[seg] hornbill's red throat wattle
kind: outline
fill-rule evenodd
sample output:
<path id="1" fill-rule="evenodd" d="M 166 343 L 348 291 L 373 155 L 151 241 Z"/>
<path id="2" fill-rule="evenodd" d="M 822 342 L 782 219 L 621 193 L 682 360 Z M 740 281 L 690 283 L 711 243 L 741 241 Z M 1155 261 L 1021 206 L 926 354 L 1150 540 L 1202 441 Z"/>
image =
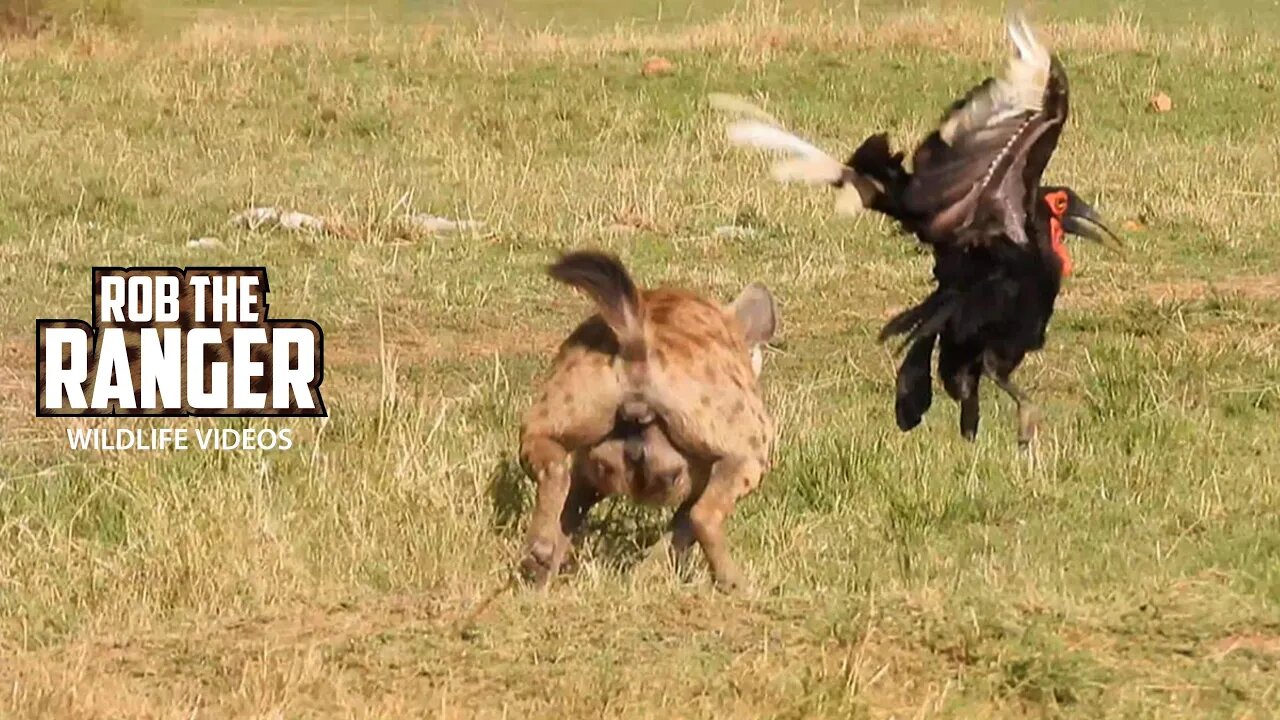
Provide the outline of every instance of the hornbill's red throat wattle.
<path id="1" fill-rule="evenodd" d="M 1029 443 L 1037 428 L 1031 399 L 1009 377 L 1028 353 L 1041 349 L 1063 278 L 1073 270 L 1064 240 L 1067 233 L 1118 245 L 1119 241 L 1097 214 L 1069 188 L 1041 186 L 1041 177 L 1057 145 L 1070 110 L 1067 75 L 1062 63 L 1041 44 L 1022 15 L 1013 12 L 1006 22 L 1013 53 L 1004 72 L 981 83 L 949 108 L 937 126 L 913 151 L 909 170 L 902 152 L 893 152 L 886 134 L 871 135 L 844 163 L 788 131 L 761 110 L 740 99 L 713 95 L 712 104 L 741 117 L 727 128 L 731 143 L 784 154 L 772 167 L 775 179 L 836 187 L 838 212 L 873 210 L 892 217 L 933 251 L 936 289 L 919 304 L 895 316 L 885 327 L 880 337 L 904 336 L 906 352 L 898 372 L 896 411 L 898 426 L 907 431 L 919 424 L 932 401 L 932 363 L 937 350 L 937 371 L 948 394 L 961 405 L 961 434 L 973 439 L 979 426 L 978 385 L 988 377 L 1016 401 L 1019 411 L 1019 441 Z"/>
<path id="2" fill-rule="evenodd" d="M 1070 276 L 1073 269 L 1073 263 L 1065 245 L 1065 235 L 1073 235 L 1085 238 L 1106 246 L 1117 248 L 1122 246 L 1121 241 L 1107 226 L 1099 214 L 1068 187 L 1041 187 L 1041 194 L 1048 209 L 1051 247 L 1062 263 L 1062 277 Z"/>

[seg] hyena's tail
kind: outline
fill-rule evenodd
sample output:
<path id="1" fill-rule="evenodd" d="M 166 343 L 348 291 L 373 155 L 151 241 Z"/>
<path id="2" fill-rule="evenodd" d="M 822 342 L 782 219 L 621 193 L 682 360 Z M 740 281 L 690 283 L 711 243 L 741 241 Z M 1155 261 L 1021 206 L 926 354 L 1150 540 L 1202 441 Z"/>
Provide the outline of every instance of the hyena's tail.
<path id="1" fill-rule="evenodd" d="M 564 255 L 548 269 L 551 277 L 586 293 L 596 304 L 600 315 L 619 339 L 619 354 L 626 362 L 643 362 L 647 357 L 647 346 L 644 329 L 644 309 L 638 288 L 618 258 L 598 251 L 579 251 Z"/>
<path id="2" fill-rule="evenodd" d="M 640 400 L 648 375 L 648 346 L 645 327 L 645 308 L 639 290 L 620 260 L 615 256 L 597 251 L 577 251 L 564 255 L 547 270 L 553 279 L 582 290 L 593 299 L 602 318 L 615 334 L 619 343 L 619 356 L 622 361 L 630 388 L 630 406 L 624 406 L 622 414 L 631 420 L 643 421 L 652 414 Z"/>

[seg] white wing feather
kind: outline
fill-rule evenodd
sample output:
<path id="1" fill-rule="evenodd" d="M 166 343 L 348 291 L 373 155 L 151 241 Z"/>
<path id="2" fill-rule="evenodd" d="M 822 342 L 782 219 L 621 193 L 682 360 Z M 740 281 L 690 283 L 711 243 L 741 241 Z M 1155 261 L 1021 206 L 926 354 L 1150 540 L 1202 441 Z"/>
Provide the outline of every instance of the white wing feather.
<path id="1" fill-rule="evenodd" d="M 1011 12 L 1006 21 L 1007 31 L 1015 52 L 1010 58 L 1004 74 L 970 99 L 965 106 L 953 113 L 940 128 L 940 136 L 950 145 L 956 138 L 985 127 L 993 126 L 1029 112 L 1033 113 L 1042 111 L 1044 92 L 1049 80 L 1051 64 L 1050 53 L 1038 40 L 1022 12 Z"/>
<path id="2" fill-rule="evenodd" d="M 1037 39 L 1026 18 L 1021 12 L 1016 12 L 1007 19 L 1007 30 L 1018 54 L 1010 59 L 1005 78 L 1015 106 L 1020 106 L 1025 110 L 1038 112 L 1043 109 L 1044 92 L 1049 80 L 1051 65 L 1050 53 Z"/>
<path id="3" fill-rule="evenodd" d="M 710 98 L 712 106 L 723 112 L 744 118 L 730 123 L 727 128 L 728 140 L 732 145 L 783 154 L 772 166 L 772 176 L 782 183 L 799 182 L 814 185 L 830 185 L 839 183 L 845 178 L 846 166 L 818 147 L 786 130 L 777 120 L 747 100 L 730 95 L 714 94 Z M 853 184 L 848 184 L 837 190 L 836 211 L 843 214 L 856 214 L 863 209 L 861 197 Z"/>
<path id="4" fill-rule="evenodd" d="M 729 141 L 737 145 L 766 150 L 773 150 L 809 158 L 828 157 L 825 152 L 808 142 L 778 127 L 755 121 L 745 120 L 732 123 L 728 128 Z"/>
<path id="5" fill-rule="evenodd" d="M 779 127 L 754 120 L 740 120 L 729 125 L 727 132 L 729 141 L 734 145 L 762 150 L 778 152 L 790 156 L 775 163 L 773 167 L 774 178 L 782 182 L 802 182 L 810 184 L 828 184 L 836 182 L 841 178 L 845 169 L 844 165 L 819 148 L 797 136 Z"/>

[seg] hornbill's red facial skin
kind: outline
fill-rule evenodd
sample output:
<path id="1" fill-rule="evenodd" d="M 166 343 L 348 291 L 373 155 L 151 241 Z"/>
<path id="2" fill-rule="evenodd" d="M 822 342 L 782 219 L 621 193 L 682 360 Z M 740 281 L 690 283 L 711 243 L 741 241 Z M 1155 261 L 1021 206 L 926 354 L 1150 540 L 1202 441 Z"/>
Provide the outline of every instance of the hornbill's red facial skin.
<path id="1" fill-rule="evenodd" d="M 1061 262 L 1061 273 L 1063 277 L 1069 276 L 1073 269 L 1073 263 L 1063 241 L 1064 231 L 1062 221 L 1066 214 L 1069 202 L 1068 193 L 1064 190 L 1057 190 L 1044 195 L 1044 200 L 1049 209 L 1050 215 L 1049 221 L 1051 246 L 1053 251 Z"/>

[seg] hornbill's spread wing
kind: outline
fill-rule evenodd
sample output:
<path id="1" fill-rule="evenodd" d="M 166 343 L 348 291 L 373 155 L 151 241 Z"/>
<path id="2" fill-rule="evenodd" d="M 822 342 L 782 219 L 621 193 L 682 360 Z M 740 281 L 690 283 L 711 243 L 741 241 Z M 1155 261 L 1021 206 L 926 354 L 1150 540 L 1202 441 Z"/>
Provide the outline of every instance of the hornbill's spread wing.
<path id="1" fill-rule="evenodd" d="M 905 213 L 924 219 L 921 235 L 937 243 L 952 238 L 959 244 L 983 244 L 1001 235 L 1020 245 L 1028 243 L 1024 227 L 1043 172 L 1056 145 L 1068 112 L 1066 75 L 1061 66 L 1038 41 L 1021 15 L 1011 15 L 1007 25 L 1015 51 L 1003 76 L 989 78 L 952 106 L 938 127 L 914 152 L 912 177 L 900 201 Z"/>

